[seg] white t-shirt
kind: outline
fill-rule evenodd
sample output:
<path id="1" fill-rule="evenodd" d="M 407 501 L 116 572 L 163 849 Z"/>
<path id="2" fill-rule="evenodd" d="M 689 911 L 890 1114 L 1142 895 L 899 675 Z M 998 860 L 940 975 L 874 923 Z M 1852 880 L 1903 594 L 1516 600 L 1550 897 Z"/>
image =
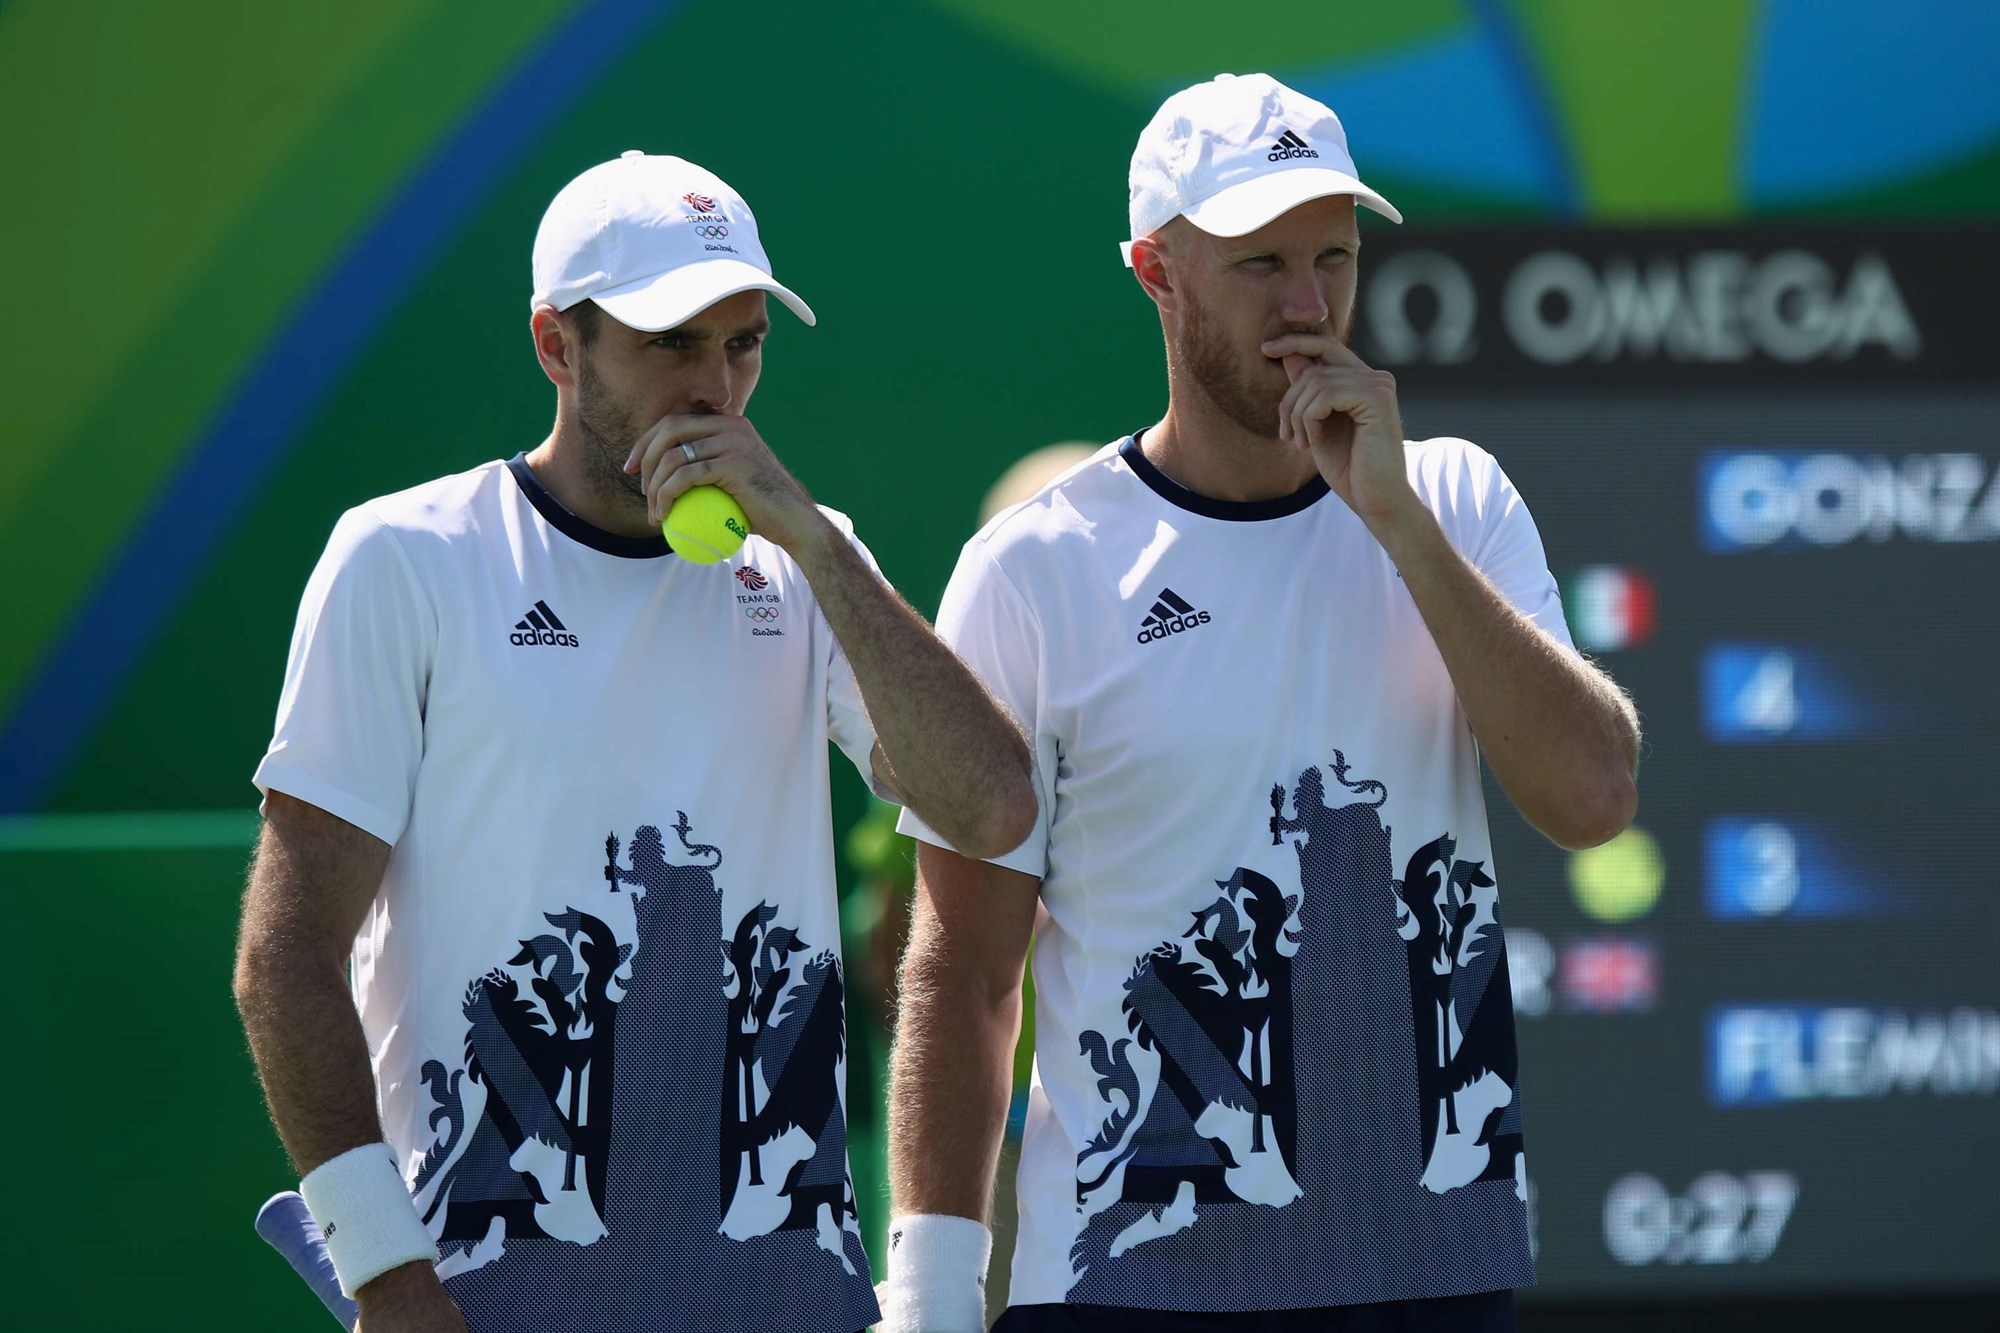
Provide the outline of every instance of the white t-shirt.
<path id="1" fill-rule="evenodd" d="M 1287 498 L 1250 504 L 1210 500 L 1175 485 L 1128 439 L 1106 447 L 968 542 L 939 611 L 939 631 L 1032 731 L 1041 820 L 1025 844 L 996 863 L 1042 878 L 1034 955 L 1036 1055 L 1020 1169 L 1012 1300 L 1209 1311 L 1296 1309 L 1472 1293 L 1531 1283 L 1512 1016 L 1476 747 L 1438 649 L 1385 550 L 1322 480 Z M 1461 439 L 1409 445 L 1409 478 L 1451 542 L 1539 626 L 1568 647 L 1558 594 L 1529 512 L 1490 455 Z M 945 845 L 906 811 L 905 832 Z"/>
<path id="2" fill-rule="evenodd" d="M 361 505 L 342 517 L 303 597 L 271 745 L 254 781 L 323 808 L 393 846 L 383 883 L 354 945 L 354 992 L 371 1053 L 385 1130 L 442 1253 L 447 1286 L 477 1329 L 859 1329 L 877 1317 L 845 1159 L 843 998 L 829 797 L 830 739 L 867 775 L 873 736 L 852 672 L 797 565 L 755 535 L 731 560 L 703 567 L 673 557 L 663 540 L 609 535 L 562 509 L 518 456 Z"/>

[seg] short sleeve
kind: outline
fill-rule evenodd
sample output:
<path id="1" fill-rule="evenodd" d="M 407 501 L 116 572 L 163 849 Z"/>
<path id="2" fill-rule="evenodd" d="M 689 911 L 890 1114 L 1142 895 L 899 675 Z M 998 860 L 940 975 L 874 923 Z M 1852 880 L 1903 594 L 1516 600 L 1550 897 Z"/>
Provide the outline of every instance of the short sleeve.
<path id="1" fill-rule="evenodd" d="M 940 606 L 937 625 L 940 636 L 981 679 L 1000 704 L 1028 729 L 1038 809 L 1034 827 L 1024 842 L 1007 855 L 991 858 L 991 863 L 1041 878 L 1045 876 L 1058 758 L 1057 741 L 1045 725 L 1040 696 L 1042 638 L 1038 622 L 1025 599 L 978 539 L 965 546 Z M 899 823 L 899 832 L 949 850 L 950 844 L 906 809 Z"/>
<path id="2" fill-rule="evenodd" d="M 893 803 L 898 801 L 896 794 L 876 778 L 871 760 L 876 738 L 860 689 L 845 650 L 829 629 L 827 640 L 830 645 L 827 675 L 827 715 L 829 735 L 875 794 Z M 878 562 L 852 529 L 851 521 L 843 514 L 822 508 L 823 512 L 845 536 L 878 579 L 882 577 Z"/>
<path id="3" fill-rule="evenodd" d="M 279 791 L 325 810 L 393 846 L 407 823 L 423 748 L 423 719 L 436 635 L 436 615 L 397 536 L 369 512 L 359 508 L 343 515 L 308 583 L 296 620 L 272 741 L 252 780 L 262 792 Z"/>
<path id="4" fill-rule="evenodd" d="M 1558 583 L 1549 570 L 1546 553 L 1535 522 L 1522 496 L 1493 457 L 1468 445 L 1473 464 L 1473 483 L 1480 491 L 1477 508 L 1482 522 L 1478 539 L 1468 557 L 1510 603 L 1572 653 L 1576 651 L 1566 623 Z"/>

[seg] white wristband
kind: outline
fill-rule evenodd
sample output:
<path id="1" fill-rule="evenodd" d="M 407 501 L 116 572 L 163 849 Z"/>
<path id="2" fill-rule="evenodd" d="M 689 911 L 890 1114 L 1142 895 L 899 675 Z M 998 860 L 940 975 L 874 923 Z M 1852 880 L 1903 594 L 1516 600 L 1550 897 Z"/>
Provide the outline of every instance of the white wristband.
<path id="1" fill-rule="evenodd" d="M 417 1260 L 437 1263 L 437 1249 L 415 1206 L 397 1166 L 394 1150 L 384 1142 L 354 1148 L 322 1164 L 300 1182 L 300 1193 L 325 1238 L 327 1251 L 343 1293 L 352 1299 L 364 1284 L 389 1270 Z"/>
<path id="2" fill-rule="evenodd" d="M 986 1326 L 984 1306 L 985 1284 L 992 1243 L 990 1230 L 976 1221 L 951 1215 L 907 1215 L 892 1219 L 889 1229 L 888 1275 L 881 1289 L 884 1318 L 878 1333 L 984 1333 Z"/>

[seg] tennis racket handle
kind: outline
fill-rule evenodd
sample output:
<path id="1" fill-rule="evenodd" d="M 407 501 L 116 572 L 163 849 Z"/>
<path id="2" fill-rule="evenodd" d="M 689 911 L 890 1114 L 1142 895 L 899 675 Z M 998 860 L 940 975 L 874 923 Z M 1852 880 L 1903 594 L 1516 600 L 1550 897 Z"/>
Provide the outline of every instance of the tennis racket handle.
<path id="1" fill-rule="evenodd" d="M 354 1302 L 342 1293 L 335 1270 L 326 1250 L 324 1237 L 299 1194 L 291 1190 L 274 1195 L 258 1210 L 255 1226 L 257 1233 L 279 1253 L 350 1333 L 358 1322 L 358 1308 Z"/>

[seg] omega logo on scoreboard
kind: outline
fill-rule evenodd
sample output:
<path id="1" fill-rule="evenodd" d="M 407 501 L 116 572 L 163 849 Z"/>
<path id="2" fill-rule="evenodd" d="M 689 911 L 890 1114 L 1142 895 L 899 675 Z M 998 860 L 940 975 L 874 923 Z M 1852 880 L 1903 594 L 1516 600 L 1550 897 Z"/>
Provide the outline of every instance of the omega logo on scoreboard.
<path id="1" fill-rule="evenodd" d="M 1763 228 L 1566 230 L 1505 228 L 1374 234 L 1360 272 L 1356 349 L 1382 366 L 1438 372 L 1440 381 L 1500 380 L 1508 370 L 1538 375 L 1610 372 L 1610 382 L 1663 382 L 1698 367 L 1706 377 L 1760 382 L 1979 377 L 1981 295 L 1967 289 L 1993 285 L 1970 275 L 1990 266 L 1989 244 L 1968 233 L 1905 228 L 1838 229 L 1808 226 Z"/>

